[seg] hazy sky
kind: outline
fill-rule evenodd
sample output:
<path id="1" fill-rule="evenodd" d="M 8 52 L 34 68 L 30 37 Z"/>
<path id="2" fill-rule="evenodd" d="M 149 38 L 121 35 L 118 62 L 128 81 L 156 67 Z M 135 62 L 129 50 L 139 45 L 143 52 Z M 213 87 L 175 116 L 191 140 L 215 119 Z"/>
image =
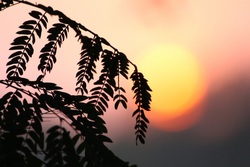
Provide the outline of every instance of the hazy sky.
<path id="1" fill-rule="evenodd" d="M 92 1 L 78 0 L 67 1 L 63 0 L 47 0 L 42 2 L 62 11 L 106 39 L 113 45 L 126 54 L 129 59 L 138 64 L 139 68 L 146 71 L 145 75 L 156 92 L 160 90 L 167 94 L 171 91 L 176 91 L 180 94 L 178 102 L 182 100 L 185 90 L 191 96 L 190 100 L 197 98 L 191 107 L 184 106 L 180 110 L 187 113 L 174 118 L 166 112 L 161 120 L 158 111 L 151 110 L 150 117 L 155 119 L 149 129 L 146 140 L 146 145 L 135 146 L 133 126 L 135 122 L 131 117 L 132 112 L 135 108 L 131 102 L 128 110 L 114 111 L 107 113 L 107 125 L 110 130 L 110 136 L 115 141 L 109 147 L 123 159 L 143 167 L 149 167 L 153 166 L 162 167 L 182 167 L 186 166 L 199 167 L 247 167 L 250 162 L 250 124 L 249 120 L 250 114 L 250 46 L 250 0 L 129 0 L 125 1 L 119 0 Z M 74 92 L 76 64 L 80 49 L 74 39 L 74 33 L 57 54 L 62 57 L 55 68 L 55 72 L 45 78 L 47 80 L 57 81 L 69 91 Z M 14 37 L 18 27 L 28 16 L 29 9 L 16 6 L 0 13 L 1 24 L 0 29 L 0 65 L 6 64 L 6 57 L 11 53 L 8 49 Z M 167 83 L 176 76 L 183 79 L 170 84 L 178 84 L 174 87 L 162 86 L 161 83 Z M 176 50 L 162 50 L 155 54 L 159 45 L 164 47 L 175 46 Z M 161 97 L 162 104 L 156 104 L 165 111 L 164 101 L 172 96 Z M 169 61 L 154 62 L 154 66 L 149 61 L 153 61 L 161 56 Z M 185 68 L 190 69 L 196 69 L 196 72 L 182 72 L 178 69 Z M 179 60 L 174 57 L 169 59 L 165 57 L 181 53 Z M 166 70 L 171 66 L 176 75 L 170 74 Z M 4 78 L 5 69 L 0 69 L 0 76 Z M 161 96 L 160 92 L 153 95 L 153 99 Z M 176 127 L 167 131 L 164 127 Z M 35 73 L 31 72 L 27 75 L 32 77 Z M 42 46 L 39 42 L 36 47 L 41 48 Z M 159 75 L 159 78 L 152 80 L 151 79 Z M 36 69 L 35 60 L 32 64 Z M 131 85 L 131 83 L 124 83 L 124 85 Z M 0 87 L 1 93 L 5 89 Z M 132 95 L 128 92 L 128 96 L 132 98 Z M 186 60 L 188 54 L 191 58 Z M 182 127 L 176 132 L 177 127 Z M 48 18 L 52 22 L 54 18 Z M 64 72 L 65 66 L 68 72 Z M 186 80 L 184 76 L 190 76 Z M 193 83 L 197 84 L 194 89 Z M 188 82 L 191 86 L 187 88 Z"/>

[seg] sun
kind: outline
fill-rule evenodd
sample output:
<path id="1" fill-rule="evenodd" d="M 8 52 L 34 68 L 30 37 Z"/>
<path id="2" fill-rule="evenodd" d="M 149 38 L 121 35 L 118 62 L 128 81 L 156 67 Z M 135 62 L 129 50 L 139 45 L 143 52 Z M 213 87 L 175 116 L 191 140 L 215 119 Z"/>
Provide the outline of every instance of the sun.
<path id="1" fill-rule="evenodd" d="M 178 130 L 187 128 L 195 119 L 193 118 L 202 115 L 198 111 L 194 113 L 195 108 L 201 102 L 205 92 L 205 84 L 204 80 L 202 76 L 201 70 L 195 57 L 190 51 L 181 47 L 174 45 L 165 45 L 158 45 L 147 50 L 143 54 L 141 59 L 137 63 L 139 67 L 140 71 L 142 71 L 147 79 L 153 91 L 152 94 L 152 102 L 150 116 L 152 124 L 164 129 L 169 130 Z M 186 121 L 184 117 L 188 118 Z M 189 116 L 194 115 L 191 117 Z"/>

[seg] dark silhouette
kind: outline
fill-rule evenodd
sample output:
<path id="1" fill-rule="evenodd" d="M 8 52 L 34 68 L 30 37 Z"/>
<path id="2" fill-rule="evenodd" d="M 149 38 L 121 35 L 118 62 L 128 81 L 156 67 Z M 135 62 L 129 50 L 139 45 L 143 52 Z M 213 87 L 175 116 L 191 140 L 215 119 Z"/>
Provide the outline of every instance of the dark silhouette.
<path id="1" fill-rule="evenodd" d="M 129 163 L 125 162 L 117 157 L 105 146 L 104 142 L 111 142 L 113 141 L 104 134 L 109 130 L 106 129 L 105 122 L 101 116 L 105 113 L 108 108 L 108 101 L 113 99 L 115 109 L 118 109 L 120 104 L 127 109 L 127 101 L 124 88 L 120 84 L 120 76 L 129 80 L 128 73 L 129 65 L 135 69 L 130 78 L 134 83 L 132 89 L 135 94 L 135 102 L 138 107 L 134 112 L 132 116 L 136 118 L 135 132 L 136 136 L 136 144 L 140 143 L 144 144 L 148 121 L 144 113 L 145 110 L 150 110 L 150 105 L 151 97 L 149 92 L 151 91 L 142 73 L 138 72 L 136 65 L 129 61 L 125 55 L 114 47 L 105 39 L 99 36 L 79 23 L 69 18 L 60 11 L 54 9 L 40 4 L 34 4 L 26 1 L 10 0 L 2 0 L 0 3 L 0 12 L 14 5 L 23 4 L 31 6 L 35 9 L 29 13 L 30 19 L 23 22 L 16 34 L 18 35 L 11 44 L 10 50 L 14 52 L 8 57 L 6 74 L 6 78 L 0 80 L 0 84 L 5 85 L 7 92 L 0 98 L 0 162 L 1 166 L 30 166 L 34 167 L 43 166 L 65 166 L 74 167 L 78 166 L 97 167 L 124 167 L 129 166 Z M 76 89 L 77 95 L 73 95 L 63 91 L 62 88 L 55 83 L 49 82 L 43 82 L 47 72 L 52 72 L 53 66 L 56 62 L 57 58 L 57 50 L 63 43 L 67 39 L 67 35 L 70 29 L 74 31 L 76 38 L 81 45 L 81 51 L 76 74 Z M 38 69 L 40 73 L 36 80 L 31 80 L 23 76 L 27 64 L 32 57 L 34 52 L 33 46 L 37 40 L 43 37 L 42 33 L 46 30 L 48 32 L 47 41 L 48 41 L 40 51 Z M 101 61 L 102 65 L 102 69 L 99 78 L 94 83 L 94 88 L 88 90 L 87 86 L 90 81 L 94 79 L 97 61 Z M 57 118 L 59 123 L 49 127 L 44 120 L 47 117 L 52 115 Z M 50 16 L 58 16 L 58 22 L 51 27 L 46 27 Z M 88 32 L 89 36 L 81 32 Z"/>

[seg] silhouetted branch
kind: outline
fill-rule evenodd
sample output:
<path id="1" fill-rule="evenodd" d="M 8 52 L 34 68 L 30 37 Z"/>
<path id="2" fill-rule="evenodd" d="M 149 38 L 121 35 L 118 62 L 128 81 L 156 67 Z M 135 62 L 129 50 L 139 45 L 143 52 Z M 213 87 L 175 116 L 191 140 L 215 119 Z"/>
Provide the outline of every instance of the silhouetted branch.
<path id="1" fill-rule="evenodd" d="M 145 143 L 145 134 L 147 130 L 149 121 L 145 116 L 144 111 L 149 111 L 151 99 L 150 89 L 144 76 L 138 71 L 136 65 L 129 60 L 125 55 L 109 43 L 105 38 L 101 37 L 81 24 L 69 18 L 61 11 L 43 5 L 20 0 L 2 0 L 0 3 L 0 11 L 17 4 L 24 4 L 44 11 L 43 13 L 33 10 L 28 14 L 33 18 L 26 21 L 20 26 L 16 37 L 11 44 L 10 50 L 15 51 L 8 58 L 6 74 L 7 80 L 0 80 L 0 84 L 5 85 L 9 88 L 14 89 L 14 91 L 7 91 L 0 99 L 0 163 L 4 166 L 39 166 L 89 166 L 96 167 L 100 166 L 107 167 L 115 166 L 124 167 L 128 167 L 129 165 L 114 155 L 103 143 L 113 141 L 105 135 L 108 131 L 101 116 L 108 109 L 110 97 L 114 102 L 114 108 L 117 109 L 121 103 L 124 108 L 127 108 L 127 99 L 125 96 L 126 91 L 121 85 L 121 76 L 128 80 L 129 65 L 134 66 L 134 71 L 130 78 L 134 83 L 132 89 L 136 95 L 134 96 L 137 107 L 132 116 L 136 116 L 136 145 L 138 142 Z M 77 39 L 81 45 L 80 59 L 77 64 L 78 68 L 76 75 L 77 80 L 76 85 L 76 91 L 82 94 L 73 95 L 63 91 L 56 83 L 50 82 L 42 82 L 47 72 L 51 72 L 57 60 L 56 54 L 58 49 L 66 39 L 69 31 L 69 27 L 75 31 Z M 22 76 L 26 70 L 26 65 L 33 56 L 34 50 L 33 45 L 35 44 L 37 37 L 41 38 L 43 29 L 47 29 L 48 15 L 57 16 L 58 20 L 48 30 L 47 42 L 40 52 L 38 69 L 42 72 L 35 80 L 30 80 Z M 47 132 L 44 132 L 44 118 L 59 118 L 59 125 L 49 126 Z M 97 74 L 96 67 L 98 61 L 101 61 L 102 70 L 100 70 L 99 79 L 94 78 Z M 95 79 L 94 86 L 90 91 L 90 95 L 85 96 L 88 92 L 87 84 Z M 68 135 L 71 132 L 64 127 L 68 125 L 74 130 L 75 136 Z M 38 157 L 41 152 L 45 158 Z M 16 162 L 7 160 L 15 158 Z M 47 117 L 50 113 L 55 117 Z M 11 147 L 12 148 L 9 152 L 5 152 Z M 88 33 L 84 36 L 83 31 Z M 82 141 L 78 142 L 81 136 Z"/>
<path id="2" fill-rule="evenodd" d="M 87 28 L 83 25 L 82 24 L 75 21 L 66 16 L 63 12 L 56 10 L 49 6 L 47 7 L 41 4 L 34 4 L 30 2 L 26 1 L 13 0 L 19 3 L 25 4 L 31 6 L 41 9 L 45 11 L 49 14 L 54 16 L 58 16 L 60 21 L 64 23 L 66 23 L 70 25 L 70 27 L 76 31 L 77 34 L 79 28 L 90 33 L 94 36 L 98 36 L 98 34 L 94 33 L 94 32 Z M 105 38 L 99 37 L 104 44 L 112 48 L 115 52 L 119 52 L 118 49 L 111 45 Z M 137 68 L 136 65 L 129 60 L 128 61 L 135 67 L 133 68 Z"/>

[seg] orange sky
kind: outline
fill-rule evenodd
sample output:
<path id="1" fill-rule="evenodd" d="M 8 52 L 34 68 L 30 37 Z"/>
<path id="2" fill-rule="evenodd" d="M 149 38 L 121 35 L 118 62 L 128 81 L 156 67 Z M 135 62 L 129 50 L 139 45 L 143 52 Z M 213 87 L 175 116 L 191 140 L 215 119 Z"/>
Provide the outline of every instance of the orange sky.
<path id="1" fill-rule="evenodd" d="M 157 120 L 163 124 L 167 121 L 173 126 L 183 128 L 185 131 L 174 132 L 162 131 L 153 125 L 149 127 L 149 133 L 146 140 L 147 146 L 134 149 L 134 133 L 133 128 L 135 121 L 130 117 L 136 106 L 130 105 L 128 110 L 112 111 L 107 114 L 107 125 L 110 132 L 109 136 L 117 143 L 122 145 L 114 145 L 114 149 L 122 147 L 118 152 L 122 154 L 124 149 L 124 156 L 147 167 L 154 165 L 161 167 L 169 165 L 172 161 L 175 167 L 183 162 L 185 166 L 193 166 L 192 160 L 201 159 L 199 164 L 207 163 L 217 167 L 212 163 L 221 162 L 227 165 L 236 155 L 239 161 L 245 155 L 243 151 L 237 152 L 245 148 L 237 145 L 236 154 L 232 153 L 231 145 L 236 145 L 233 142 L 226 145 L 221 144 L 229 141 L 239 140 L 245 129 L 249 128 L 250 109 L 249 105 L 250 83 L 250 0 L 125 0 L 93 0 L 89 1 L 83 0 L 31 0 L 35 2 L 50 5 L 55 9 L 61 10 L 70 17 L 76 20 L 106 39 L 118 49 L 126 54 L 129 59 L 139 65 L 139 69 L 144 69 L 148 64 L 142 64 L 145 51 L 159 45 L 174 45 L 186 49 L 191 52 L 198 65 L 206 86 L 206 90 L 199 103 L 191 108 L 191 114 L 182 116 L 177 119 L 167 120 L 168 118 Z M 46 76 L 47 81 L 56 81 L 70 92 L 74 92 L 76 64 L 79 56 L 80 47 L 74 39 L 75 34 L 71 34 L 68 40 L 63 44 L 63 48 L 58 51 L 58 61 L 51 75 Z M 0 66 L 3 67 L 6 63 L 7 56 L 12 53 L 8 50 L 18 28 L 28 16 L 29 9 L 16 6 L 0 13 Z M 0 68 L 0 78 L 4 79 L 6 69 Z M 31 64 L 30 69 L 35 68 L 38 61 L 34 60 Z M 5 87 L 0 86 L 0 96 L 5 91 Z M 190 129 L 185 129 L 190 122 L 195 124 Z M 26 75 L 34 78 L 34 70 Z M 37 43 L 38 52 L 42 46 L 41 43 Z M 165 67 L 165 63 L 158 65 Z M 63 72 L 66 67 L 68 72 Z M 128 96 L 132 96 L 128 90 Z M 211 148 L 212 153 L 208 154 Z M 53 17 L 48 20 L 53 21 Z M 214 153 L 218 157 L 213 157 Z M 208 145 L 214 143 L 216 145 Z"/>
<path id="2" fill-rule="evenodd" d="M 250 28 L 250 10 L 249 12 L 250 1 L 244 0 L 223 0 L 219 1 L 181 0 L 130 0 L 126 1 L 118 0 L 112 0 L 100 1 L 94 0 L 90 1 L 76 0 L 74 5 L 71 1 L 64 0 L 56 1 L 40 1 L 52 6 L 56 9 L 62 10 L 72 18 L 82 23 L 95 32 L 104 37 L 121 51 L 125 53 L 129 59 L 135 62 L 140 61 L 146 48 L 161 44 L 177 45 L 186 48 L 191 51 L 198 62 L 210 92 L 220 88 L 224 83 L 242 73 L 246 73 L 250 63 Z M 68 79 L 66 86 L 72 93 L 74 89 L 68 85 L 75 85 L 74 72 L 78 67 L 74 66 L 78 57 L 79 47 L 73 43 L 73 38 L 65 42 L 64 46 L 64 50 L 57 52 L 63 59 L 58 59 L 58 65 L 55 69 L 55 74 L 62 71 L 65 66 L 70 70 L 62 76 L 50 75 L 46 79 L 56 79 L 61 85 L 65 83 L 63 79 Z M 13 7 L 15 13 L 8 21 L 5 17 L 12 9 L 0 13 L 0 19 L 5 21 L 5 26 L 0 27 L 0 35 L 4 40 L 0 40 L 1 52 L 1 56 L 10 53 L 8 49 L 13 37 L 17 27 L 25 20 L 26 15 L 15 14 L 22 10 L 17 7 Z M 120 112 L 115 117 L 119 116 L 129 118 L 130 114 Z M 4 33 L 6 29 L 12 33 Z M 5 71 L 1 71 L 1 77 Z"/>

